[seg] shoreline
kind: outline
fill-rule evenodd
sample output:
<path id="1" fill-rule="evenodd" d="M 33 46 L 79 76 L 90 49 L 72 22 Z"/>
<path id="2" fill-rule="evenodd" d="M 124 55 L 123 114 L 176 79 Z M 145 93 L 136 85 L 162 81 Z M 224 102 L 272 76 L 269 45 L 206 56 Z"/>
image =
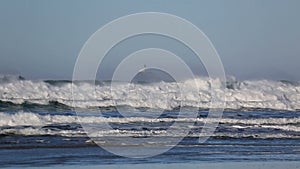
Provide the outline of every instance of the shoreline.
<path id="1" fill-rule="evenodd" d="M 183 169 L 181 168 L 190 169 L 242 169 L 240 168 L 247 169 L 300 169 L 300 162 L 290 161 L 292 162 L 283 161 L 281 162 L 218 162 L 214 163 L 210 162 L 198 163 L 185 163 L 163 164 L 132 164 L 104 165 L 76 165 L 62 166 L 40 167 L 27 167 L 30 168 L 34 169 L 41 168 L 48 169 L 52 168 L 71 169 L 103 169 L 120 169 L 118 168 L 127 169 L 141 169 L 139 168 L 148 169 L 170 169 L 168 168 L 177 169 Z"/>

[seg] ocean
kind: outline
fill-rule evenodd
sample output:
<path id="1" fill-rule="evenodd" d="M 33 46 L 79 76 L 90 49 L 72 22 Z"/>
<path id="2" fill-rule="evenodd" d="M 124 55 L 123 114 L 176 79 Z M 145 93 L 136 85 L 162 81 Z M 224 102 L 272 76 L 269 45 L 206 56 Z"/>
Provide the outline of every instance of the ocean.
<path id="1" fill-rule="evenodd" d="M 226 95 L 226 101 L 221 119 L 209 115 L 209 107 L 219 107 L 222 103 L 210 104 L 211 97 L 210 90 L 212 82 L 205 78 L 196 79 L 199 89 L 196 93 L 193 84 L 189 80 L 179 83 L 167 82 L 145 83 L 128 83 L 118 82 L 113 91 L 110 87 L 111 82 L 103 81 L 94 83 L 87 81 L 74 83 L 64 80 L 28 80 L 15 76 L 2 76 L 0 80 L 0 166 L 13 168 L 26 167 L 63 167 L 108 166 L 151 165 L 151 166 L 184 164 L 191 166 L 203 163 L 207 164 L 258 163 L 275 162 L 287 165 L 292 163 L 296 168 L 300 159 L 300 84 L 296 82 L 262 80 L 242 81 L 232 80 L 227 82 L 226 89 L 218 91 L 219 95 Z M 219 123 L 212 133 L 203 132 L 206 123 Z M 181 84 L 191 88 L 183 94 L 177 91 Z M 199 139 L 208 137 L 204 142 L 199 142 Z M 76 93 L 72 89 L 76 88 Z"/>

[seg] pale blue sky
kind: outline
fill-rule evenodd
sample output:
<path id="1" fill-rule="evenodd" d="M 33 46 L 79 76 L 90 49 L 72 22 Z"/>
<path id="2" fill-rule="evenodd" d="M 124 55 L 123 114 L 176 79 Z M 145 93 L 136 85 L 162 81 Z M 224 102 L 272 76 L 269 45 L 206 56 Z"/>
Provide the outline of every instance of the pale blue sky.
<path id="1" fill-rule="evenodd" d="M 14 73 L 19 74 L 31 79 L 70 79 L 77 56 L 85 41 L 98 29 L 105 24 L 121 16 L 138 12 L 162 12 L 174 14 L 190 21 L 201 29 L 211 40 L 219 53 L 224 65 L 226 74 L 235 76 L 239 79 L 259 79 L 264 78 L 273 79 L 300 80 L 300 73 L 299 69 L 300 59 L 300 0 L 213 0 L 202 1 L 148 0 L 139 0 L 135 1 L 127 0 L 118 1 L 114 0 L 101 1 L 49 0 L 0 0 L 0 74 Z M 184 49 L 176 48 L 174 49 L 193 66 L 193 60 Z M 128 42 L 126 46 L 120 47 L 117 53 L 121 54 L 130 51 L 132 43 Z M 139 43 L 140 47 L 147 47 L 148 43 Z M 107 74 L 111 73 L 107 64 Z M 162 43 L 162 47 L 170 48 Z M 148 39 L 153 42 L 156 40 Z"/>

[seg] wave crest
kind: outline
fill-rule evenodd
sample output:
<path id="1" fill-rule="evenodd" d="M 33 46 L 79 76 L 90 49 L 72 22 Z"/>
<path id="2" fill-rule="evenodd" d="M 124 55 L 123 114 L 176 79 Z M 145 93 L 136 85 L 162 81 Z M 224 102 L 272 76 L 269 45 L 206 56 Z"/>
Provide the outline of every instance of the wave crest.
<path id="1" fill-rule="evenodd" d="M 78 107 L 82 108 L 97 107 L 129 106 L 135 108 L 143 108 L 164 109 L 171 110 L 179 106 L 196 107 L 206 109 L 214 107 L 222 107 L 223 103 L 210 104 L 211 100 L 211 85 L 221 85 L 221 82 L 215 79 L 203 78 L 198 78 L 194 81 L 188 80 L 181 82 L 161 82 L 141 84 L 127 83 L 118 82 L 113 91 L 111 93 L 110 82 L 96 82 L 95 88 L 91 82 L 86 81 L 73 83 L 74 90 L 82 92 L 76 92 L 73 101 L 72 94 L 72 81 L 38 81 L 26 80 L 22 77 L 16 77 L 4 76 L 0 78 L 0 101 L 5 102 L 9 102 L 17 104 L 31 103 L 45 105 L 55 102 L 72 107 Z M 225 89 L 214 91 L 219 96 L 226 96 L 226 102 L 225 108 L 230 109 L 256 108 L 263 109 L 292 110 L 300 110 L 300 87 L 299 83 L 283 81 L 255 80 L 238 81 L 233 79 L 227 81 Z M 189 90 L 184 91 L 184 94 L 180 93 L 179 86 L 183 85 Z M 197 90 L 196 84 L 199 90 Z"/>

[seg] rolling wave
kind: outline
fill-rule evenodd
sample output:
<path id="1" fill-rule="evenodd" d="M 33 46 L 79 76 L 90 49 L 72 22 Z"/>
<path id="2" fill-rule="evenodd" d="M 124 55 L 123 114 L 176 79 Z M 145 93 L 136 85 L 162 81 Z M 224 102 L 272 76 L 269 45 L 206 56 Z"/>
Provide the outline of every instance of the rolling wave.
<path id="1" fill-rule="evenodd" d="M 279 118 L 248 118 L 238 119 L 226 117 L 221 119 L 207 118 L 162 118 L 132 117 L 127 118 L 90 116 L 62 115 L 39 114 L 30 112 L 18 112 L 14 113 L 0 113 L 0 135 L 22 135 L 26 136 L 53 135 L 72 137 L 86 137 L 86 133 L 81 125 L 89 125 L 100 128 L 89 134 L 89 137 L 101 137 L 105 136 L 114 137 L 122 137 L 124 136 L 139 137 L 158 136 L 163 137 L 182 137 L 186 136 L 181 132 L 181 129 L 190 129 L 189 137 L 207 136 L 205 134 L 200 132 L 205 122 L 216 122 L 217 119 L 220 123 L 216 131 L 212 137 L 219 138 L 247 138 L 251 137 L 256 138 L 300 138 L 300 117 L 295 117 L 287 118 L 283 117 Z M 172 133 L 167 131 L 168 125 L 174 122 L 178 122 L 184 124 L 189 123 L 189 125 L 185 125 L 173 126 L 174 129 Z M 116 128 L 104 129 L 100 127 L 104 123 L 109 123 Z"/>
<path id="2" fill-rule="evenodd" d="M 160 118 L 138 117 L 127 117 L 121 118 L 117 117 L 115 118 L 111 117 L 109 118 L 105 117 L 93 116 L 87 116 L 65 115 L 52 115 L 48 114 L 44 115 L 28 112 L 19 112 L 11 114 L 5 113 L 0 113 L 0 127 L 3 126 L 41 126 L 53 124 L 58 124 L 79 123 L 83 124 L 84 123 L 89 123 L 89 124 L 93 123 L 97 124 L 102 123 L 134 123 L 136 122 L 153 123 L 182 122 L 190 122 L 188 123 L 195 122 L 193 123 L 199 122 L 203 123 L 206 122 L 213 123 L 218 122 L 222 124 L 239 125 L 244 125 L 257 126 L 264 125 L 268 126 L 275 125 L 283 125 L 285 126 L 290 125 L 294 125 L 296 126 L 300 124 L 300 117 L 284 118 L 250 118 L 244 119 L 224 118 L 220 119 L 214 118 Z M 300 126 L 298 126 L 299 130 L 300 132 Z"/>
<path id="3" fill-rule="evenodd" d="M 96 82 L 96 84 L 86 81 L 72 83 L 71 81 L 64 80 L 54 81 L 56 80 L 38 81 L 26 80 L 22 77 L 1 76 L 0 79 L 0 104 L 3 106 L 28 104 L 47 105 L 51 104 L 53 105 L 84 108 L 99 107 L 127 106 L 135 108 L 148 108 L 170 110 L 183 106 L 190 107 L 196 107 L 206 109 L 214 107 L 219 108 L 223 107 L 223 102 L 215 102 L 211 105 L 211 93 L 212 85 L 221 86 L 221 82 L 217 79 L 202 78 L 198 78 L 194 80 L 188 80 L 176 83 L 174 82 L 168 82 L 144 83 L 140 84 L 136 83 L 125 83 L 119 82 L 114 86 L 114 90 L 111 90 L 110 82 Z M 225 108 L 238 110 L 243 109 L 263 109 L 286 110 L 300 110 L 300 83 L 284 81 L 256 80 L 238 81 L 234 80 L 227 80 L 226 88 L 213 91 L 218 96 L 225 96 L 226 100 Z M 182 94 L 179 90 L 182 85 L 186 89 Z M 75 89 L 74 100 L 72 96 L 72 87 Z"/>

